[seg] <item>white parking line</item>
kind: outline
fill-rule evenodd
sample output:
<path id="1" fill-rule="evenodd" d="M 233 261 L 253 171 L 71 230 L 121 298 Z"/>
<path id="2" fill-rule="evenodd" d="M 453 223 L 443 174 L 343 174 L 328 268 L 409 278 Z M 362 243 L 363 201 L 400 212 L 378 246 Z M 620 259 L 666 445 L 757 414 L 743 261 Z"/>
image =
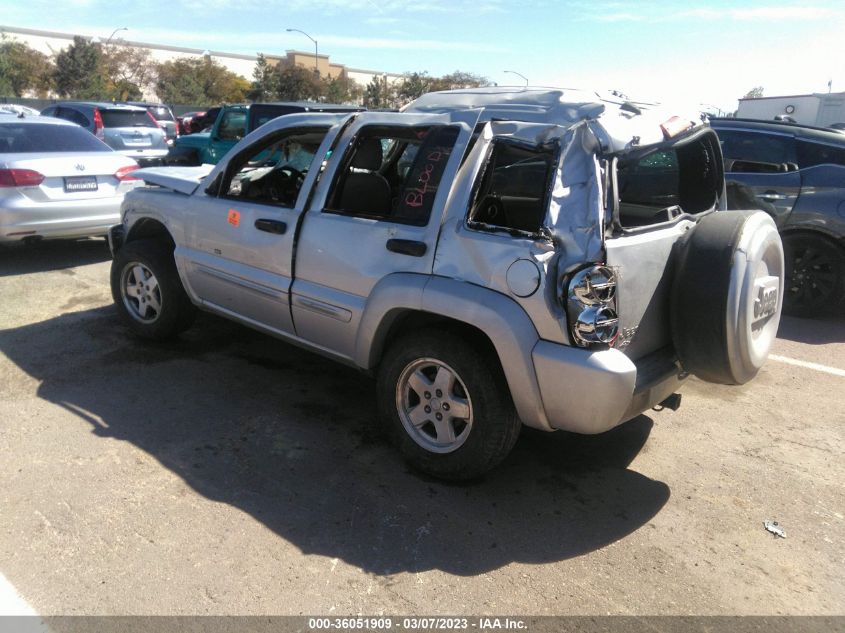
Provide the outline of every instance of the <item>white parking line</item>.
<path id="1" fill-rule="evenodd" d="M 825 373 L 841 377 L 845 377 L 845 370 L 840 368 L 832 367 L 811 362 L 799 360 L 782 356 L 770 354 L 768 358 L 772 360 Z"/>
<path id="2" fill-rule="evenodd" d="M 36 613 L 25 601 L 18 593 L 12 584 L 0 572 L 0 616 L 27 616 L 36 615 Z"/>

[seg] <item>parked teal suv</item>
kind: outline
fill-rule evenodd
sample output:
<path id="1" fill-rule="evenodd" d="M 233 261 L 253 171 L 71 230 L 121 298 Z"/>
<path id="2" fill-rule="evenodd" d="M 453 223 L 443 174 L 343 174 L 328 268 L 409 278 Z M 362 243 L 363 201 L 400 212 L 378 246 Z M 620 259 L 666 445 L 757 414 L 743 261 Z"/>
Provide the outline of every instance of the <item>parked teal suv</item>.
<path id="1" fill-rule="evenodd" d="M 344 112 L 361 111 L 360 107 L 307 102 L 288 102 L 284 103 L 259 103 L 222 106 L 210 131 L 181 136 L 177 138 L 165 161 L 170 165 L 188 165 L 215 164 L 240 140 L 246 135 L 270 120 L 286 114 L 308 112 Z"/>

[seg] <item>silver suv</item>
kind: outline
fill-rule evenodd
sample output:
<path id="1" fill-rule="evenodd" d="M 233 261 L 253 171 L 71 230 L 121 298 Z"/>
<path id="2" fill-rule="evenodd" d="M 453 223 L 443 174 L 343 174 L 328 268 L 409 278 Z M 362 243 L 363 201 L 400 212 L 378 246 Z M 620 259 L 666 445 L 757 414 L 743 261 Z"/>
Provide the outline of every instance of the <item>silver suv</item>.
<path id="1" fill-rule="evenodd" d="M 87 129 L 116 151 L 135 160 L 140 166 L 159 165 L 168 152 L 168 147 L 164 130 L 146 108 L 105 102 L 62 102 L 43 109 L 41 114 L 71 121 Z"/>
<path id="2" fill-rule="evenodd" d="M 492 88 L 428 94 L 401 113 L 293 114 L 271 121 L 243 139 L 214 167 L 148 169 L 138 173 L 152 186 L 132 191 L 123 204 L 123 223 L 111 230 L 113 298 L 123 319 L 137 335 L 155 340 L 170 337 L 189 327 L 198 306 L 375 375 L 380 411 L 402 453 L 418 469 L 443 478 L 473 478 L 498 464 L 513 447 L 522 424 L 539 429 L 599 434 L 657 405 L 678 406 L 677 389 L 690 373 L 713 382 L 740 384 L 753 378 L 765 360 L 779 322 L 783 289 L 783 250 L 775 225 L 766 213 L 725 211 L 724 178 L 718 138 L 700 119 L 661 116 L 633 105 L 573 91 Z"/>

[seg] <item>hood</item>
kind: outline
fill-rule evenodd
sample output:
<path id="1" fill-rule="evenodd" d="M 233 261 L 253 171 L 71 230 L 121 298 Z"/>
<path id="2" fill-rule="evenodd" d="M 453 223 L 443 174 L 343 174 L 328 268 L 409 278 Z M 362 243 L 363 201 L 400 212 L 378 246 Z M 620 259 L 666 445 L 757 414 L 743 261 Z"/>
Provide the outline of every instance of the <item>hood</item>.
<path id="1" fill-rule="evenodd" d="M 142 180 L 146 183 L 170 189 L 183 194 L 190 195 L 194 192 L 205 177 L 210 173 L 215 165 L 204 164 L 196 167 L 157 167 L 135 170 L 132 175 Z"/>

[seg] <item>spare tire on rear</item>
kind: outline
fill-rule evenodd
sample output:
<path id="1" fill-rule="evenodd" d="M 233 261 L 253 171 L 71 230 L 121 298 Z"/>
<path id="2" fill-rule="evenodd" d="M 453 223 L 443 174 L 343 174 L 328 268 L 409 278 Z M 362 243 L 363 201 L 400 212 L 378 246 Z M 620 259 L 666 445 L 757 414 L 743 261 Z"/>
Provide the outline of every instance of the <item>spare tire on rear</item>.
<path id="1" fill-rule="evenodd" d="M 683 369 L 706 381 L 725 384 L 744 384 L 755 376 L 765 361 L 777 333 L 784 291 L 784 257 L 782 243 L 773 220 L 762 211 L 720 211 L 702 218 L 679 245 L 671 302 L 671 326 L 674 345 Z"/>

